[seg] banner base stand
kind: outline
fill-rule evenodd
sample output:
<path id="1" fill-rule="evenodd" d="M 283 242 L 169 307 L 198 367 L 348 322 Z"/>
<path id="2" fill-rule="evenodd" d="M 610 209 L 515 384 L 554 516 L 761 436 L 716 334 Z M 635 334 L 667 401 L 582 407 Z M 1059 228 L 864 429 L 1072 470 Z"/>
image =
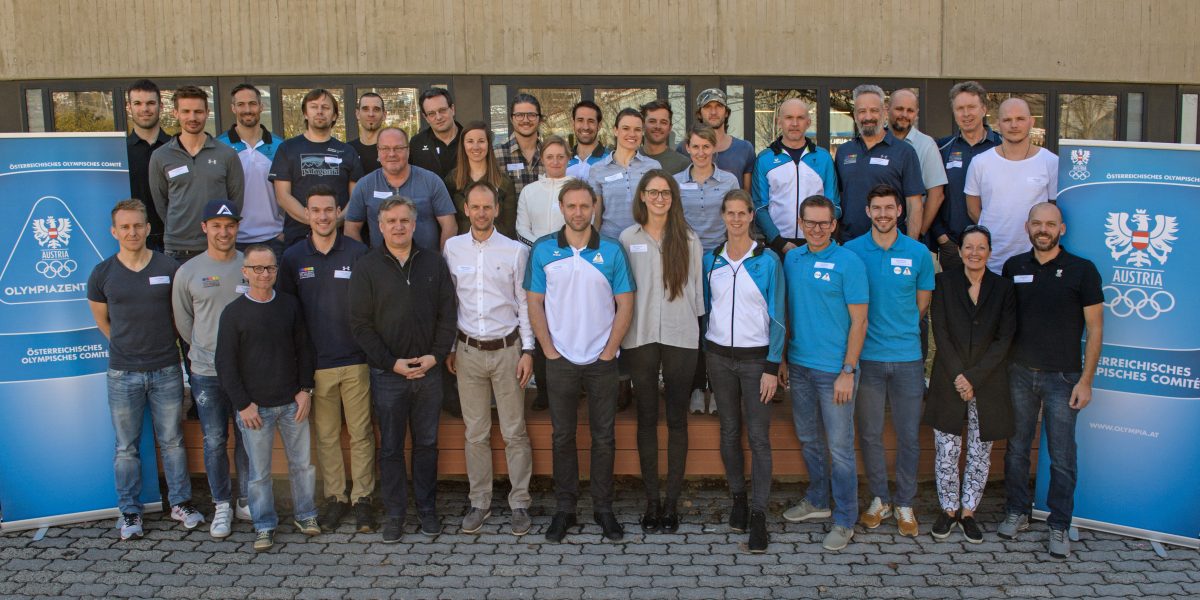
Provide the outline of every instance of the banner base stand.
<path id="1" fill-rule="evenodd" d="M 35 531 L 32 539 L 36 542 L 42 540 L 49 529 L 49 526 L 43 526 Z"/>
<path id="2" fill-rule="evenodd" d="M 0 521 L 0 532 L 8 532 L 32 530 L 83 522 L 117 518 L 121 514 L 117 508 L 107 508 L 74 513 L 41 517 L 15 521 Z M 164 504 L 160 501 L 144 504 L 143 514 L 149 513 L 162 512 Z"/>
<path id="3" fill-rule="evenodd" d="M 1101 521 L 1077 517 L 1072 518 L 1072 530 L 1076 527 L 1148 540 L 1153 544 L 1170 544 L 1195 549 L 1200 549 L 1200 538 L 1194 538 L 1114 524 Z M 1033 518 L 1044 521 L 1050 513 L 1044 510 L 1034 509 L 1032 513 Z M 1165 557 L 1165 550 L 1158 555 Z"/>

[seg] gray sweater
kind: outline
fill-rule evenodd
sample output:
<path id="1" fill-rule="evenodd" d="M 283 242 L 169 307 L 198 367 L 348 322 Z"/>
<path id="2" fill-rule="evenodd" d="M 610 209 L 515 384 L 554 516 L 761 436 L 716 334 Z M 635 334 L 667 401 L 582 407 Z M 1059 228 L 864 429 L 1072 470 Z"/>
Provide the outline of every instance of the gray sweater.
<path id="1" fill-rule="evenodd" d="M 242 210 L 244 195 L 244 172 L 237 152 L 230 147 L 217 142 L 208 134 L 200 151 L 193 157 L 181 146 L 178 135 L 151 155 L 149 170 L 150 188 L 156 210 L 164 221 L 166 250 L 200 251 L 206 249 L 207 241 L 201 225 L 204 207 L 210 200 L 228 200 Z"/>
<path id="2" fill-rule="evenodd" d="M 206 376 L 216 376 L 215 355 L 220 317 L 225 307 L 248 289 L 242 274 L 243 255 L 238 251 L 234 259 L 224 262 L 216 262 L 206 252 L 184 263 L 177 272 L 172 290 L 172 300 L 175 324 L 182 339 L 191 346 L 188 355 L 191 361 L 192 372 Z"/>

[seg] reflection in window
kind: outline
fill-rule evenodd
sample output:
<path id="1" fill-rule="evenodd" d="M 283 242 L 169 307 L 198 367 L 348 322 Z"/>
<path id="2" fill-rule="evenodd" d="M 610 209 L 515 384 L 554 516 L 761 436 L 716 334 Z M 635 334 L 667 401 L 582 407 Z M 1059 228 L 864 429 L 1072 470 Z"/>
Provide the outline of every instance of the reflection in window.
<path id="1" fill-rule="evenodd" d="M 419 92 L 417 88 L 358 87 L 356 92 L 359 97 L 368 92 L 374 92 L 382 97 L 386 114 L 382 127 L 397 127 L 407 132 L 409 136 L 415 135 L 420 129 L 421 124 L 418 104 Z M 356 132 L 351 138 L 358 138 L 360 133 Z M 354 104 L 357 106 L 357 97 Z"/>
<path id="2" fill-rule="evenodd" d="M 1200 115 L 1200 94 L 1182 94 L 1181 101 L 1180 143 L 1189 144 L 1197 143 L 1198 123 Z"/>
<path id="3" fill-rule="evenodd" d="M 115 131 L 115 116 L 112 91 L 82 91 L 80 92 L 53 92 L 51 97 L 54 127 L 54 131 L 69 132 Z"/>
<path id="4" fill-rule="evenodd" d="M 673 140 L 680 142 L 685 141 L 686 133 L 686 126 L 688 118 L 687 109 L 686 86 L 682 85 L 668 85 L 668 100 L 671 106 L 672 112 L 672 132 Z M 674 147 L 674 142 L 670 146 Z"/>
<path id="5" fill-rule="evenodd" d="M 1093 95 L 1059 94 L 1059 139 L 1116 140 L 1116 120 L 1117 95 Z"/>
<path id="6" fill-rule="evenodd" d="M 1126 112 L 1126 123 L 1125 140 L 1130 141 L 1142 141 L 1143 100 L 1144 100 L 1143 94 L 1139 92 L 1127 93 Z"/>
<path id="7" fill-rule="evenodd" d="M 762 151 L 781 134 L 776 121 L 776 112 L 778 108 L 784 101 L 795 98 L 801 99 L 808 105 L 811 123 L 806 133 L 807 137 L 815 139 L 818 125 L 816 92 L 811 90 L 758 89 L 754 90 L 754 137 L 753 141 L 756 153 Z"/>
<path id="8" fill-rule="evenodd" d="M 27 118 L 28 132 L 45 132 L 45 127 L 43 98 L 41 89 L 26 89 L 26 114 Z"/>
<path id="9" fill-rule="evenodd" d="M 313 88 L 281 88 L 282 100 L 284 135 L 288 138 L 302 134 L 306 128 L 302 105 L 303 97 Z M 344 90 L 338 86 L 327 89 L 337 102 L 339 111 L 337 121 L 333 128 L 333 135 L 340 140 L 346 141 L 346 129 L 344 116 L 348 110 L 353 110 L 353 103 L 348 107 L 344 100 Z"/>
<path id="10" fill-rule="evenodd" d="M 581 91 L 577 88 L 520 88 L 517 92 L 530 94 L 537 98 L 540 104 L 543 117 L 540 132 L 543 137 L 553 134 L 569 140 L 572 133 L 572 119 L 571 112 L 574 105 L 582 99 Z M 508 117 L 506 106 L 506 118 Z"/>
<path id="11" fill-rule="evenodd" d="M 1038 93 L 1019 93 L 991 92 L 987 94 L 988 100 L 987 124 L 995 130 L 998 126 L 998 110 L 1001 103 L 1010 98 L 1020 98 L 1025 100 L 1030 107 L 1031 113 L 1034 119 L 1034 124 L 1030 134 L 1033 144 L 1044 147 L 1046 139 L 1045 119 L 1046 109 L 1046 95 Z"/>
<path id="12" fill-rule="evenodd" d="M 174 115 L 174 103 L 173 98 L 175 89 L 161 89 L 161 102 L 162 108 L 160 122 L 160 126 L 167 134 L 174 135 L 180 132 L 179 122 Z M 216 114 L 218 110 L 218 102 L 223 100 L 214 97 L 214 86 L 197 86 L 208 94 L 208 106 L 209 110 L 205 127 L 205 131 L 212 135 L 216 136 Z M 133 120 L 130 116 L 127 120 L 127 133 L 133 131 Z"/>
<path id="13" fill-rule="evenodd" d="M 503 142 L 509 137 L 509 123 L 507 111 L 507 85 L 489 85 L 489 117 L 494 140 L 498 144 Z"/>
<path id="14" fill-rule="evenodd" d="M 839 146 L 851 140 L 855 135 L 855 127 L 853 117 L 853 111 L 852 90 L 830 90 L 829 128 L 830 136 L 829 151 L 835 155 Z"/>
<path id="15" fill-rule="evenodd" d="M 730 115 L 726 129 L 726 133 L 732 136 L 745 139 L 744 124 L 744 86 L 738 85 L 726 85 L 727 105 L 730 110 Z"/>

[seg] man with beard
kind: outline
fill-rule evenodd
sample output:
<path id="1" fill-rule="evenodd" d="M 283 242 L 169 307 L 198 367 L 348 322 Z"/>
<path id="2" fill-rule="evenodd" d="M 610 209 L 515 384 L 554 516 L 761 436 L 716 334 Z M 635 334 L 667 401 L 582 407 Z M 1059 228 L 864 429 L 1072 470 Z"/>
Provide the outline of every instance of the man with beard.
<path id="1" fill-rule="evenodd" d="M 921 233 L 924 233 L 944 198 L 944 189 L 947 182 L 946 173 L 941 163 L 941 159 L 936 142 L 929 136 L 917 128 L 919 105 L 917 94 L 908 89 L 898 89 L 891 94 L 888 105 L 888 130 L 897 138 L 907 142 L 917 151 L 925 195 L 922 205 L 923 212 Z"/>
<path id="2" fill-rule="evenodd" d="M 274 185 L 277 203 L 286 212 L 284 230 L 286 247 L 309 234 L 307 216 L 301 198 L 307 198 L 309 189 L 318 184 L 328 185 L 336 191 L 339 208 L 344 209 L 356 182 L 364 175 L 359 155 L 353 147 L 333 137 L 332 130 L 339 113 L 337 100 L 328 90 L 317 88 L 306 93 L 301 104 L 305 122 L 305 132 L 287 140 L 278 149 L 272 165 L 270 177 Z"/>
<path id="3" fill-rule="evenodd" d="M 429 126 L 411 137 L 409 163 L 437 174 L 443 180 L 456 165 L 462 127 L 455 119 L 455 105 L 449 91 L 443 88 L 434 87 L 423 91 L 418 98 L 421 112 Z"/>
<path id="4" fill-rule="evenodd" d="M 987 268 L 998 273 L 1008 258 L 1027 248 L 1022 230 L 1025 216 L 1035 204 L 1054 200 L 1057 192 L 1058 158 L 1054 153 L 1034 145 L 1030 134 L 1034 123 L 1028 104 L 1021 98 L 1011 98 L 1002 102 L 998 110 L 998 125 L 1002 138 L 1001 145 L 976 157 L 968 170 L 964 188 L 968 213 L 972 221 L 988 228 L 992 235 L 992 254 Z"/>
<path id="5" fill-rule="evenodd" d="M 964 189 L 967 172 L 974 158 L 1001 143 L 1001 137 L 986 124 L 988 100 L 986 90 L 975 81 L 965 81 L 952 86 L 949 96 L 951 107 L 958 130 L 957 134 L 939 140 L 939 146 L 947 177 L 944 199 L 940 206 L 932 195 L 926 203 L 924 218 L 931 248 L 935 248 L 943 271 L 962 267 L 959 246 L 961 231 L 974 222 L 968 214 Z"/>
<path id="6" fill-rule="evenodd" d="M 845 247 L 859 256 L 865 266 L 869 285 L 868 324 L 859 364 L 859 386 L 855 402 L 858 436 L 872 501 L 859 518 L 866 529 L 873 529 L 894 513 L 900 535 L 915 537 L 919 530 L 914 511 L 917 472 L 920 449 L 918 438 L 925 387 L 920 323 L 929 306 L 934 286 L 934 268 L 931 254 L 923 244 L 898 232 L 897 226 L 903 209 L 898 190 L 880 184 L 867 193 L 867 210 L 872 226 L 870 233 L 846 242 Z M 889 408 L 897 444 L 895 496 L 889 495 L 888 474 L 883 441 L 886 404 Z"/>
<path id="7" fill-rule="evenodd" d="M 725 92 L 717 88 L 708 88 L 699 93 L 696 100 L 696 119 L 713 128 L 716 132 L 718 139 L 714 161 L 719 169 L 738 175 L 742 189 L 750 190 L 751 180 L 755 159 L 754 147 L 747 141 L 727 134 L 728 124 L 732 111 L 728 106 Z M 687 154 L 685 139 L 677 145 L 677 152 Z"/>
<path id="8" fill-rule="evenodd" d="M 243 83 L 234 87 L 231 93 L 231 109 L 236 118 L 235 124 L 225 133 L 218 137 L 218 141 L 230 146 L 237 152 L 244 172 L 244 200 L 242 210 L 243 219 L 239 228 L 237 243 L 238 249 L 244 251 L 250 244 L 259 243 L 266 245 L 279 257 L 283 251 L 283 218 L 275 198 L 274 186 L 269 180 L 270 167 L 282 138 L 273 135 L 260 122 L 262 110 L 261 93 L 253 84 Z"/>
<path id="9" fill-rule="evenodd" d="M 374 92 L 365 92 L 359 99 L 355 112 L 356 119 L 359 132 L 359 137 L 349 141 L 349 145 L 353 147 L 359 155 L 364 175 L 381 167 L 378 156 L 377 145 L 378 135 L 383 125 L 387 115 L 386 108 L 380 95 Z"/>
<path id="10" fill-rule="evenodd" d="M 512 133 L 509 139 L 495 148 L 498 163 L 514 184 L 515 192 L 518 197 L 524 186 L 534 182 L 546 171 L 541 162 L 541 152 L 542 142 L 539 129 L 543 117 L 538 99 L 531 94 L 519 93 L 514 98 L 510 106 L 510 114 Z"/>
<path id="11" fill-rule="evenodd" d="M 1075 428 L 1077 415 L 1091 401 L 1093 380 L 1102 347 L 1104 300 L 1100 276 L 1093 262 L 1066 252 L 1058 243 L 1065 230 L 1060 210 L 1051 203 L 1038 203 L 1029 211 L 1025 227 L 1033 250 L 1013 256 L 1004 263 L 1002 275 L 1013 280 L 1017 298 L 1017 332 L 1012 344 L 1009 375 L 1016 433 L 1009 439 L 1005 455 L 1006 518 L 996 529 L 1001 538 L 1010 539 L 1029 527 L 1032 499 L 1029 490 L 1030 452 L 1037 433 L 1039 413 L 1045 430 L 1050 462 L 1048 496 L 1049 553 L 1056 558 L 1067 558 L 1071 552 L 1067 531 L 1071 524 L 1076 476 Z M 1081 361 L 1081 336 L 1086 328 L 1086 344 Z"/>
<path id="12" fill-rule="evenodd" d="M 127 103 L 132 129 L 127 138 L 127 149 L 131 197 L 142 201 L 146 208 L 149 230 L 146 240 L 147 247 L 156 251 L 163 251 L 163 221 L 156 211 L 149 183 L 149 161 L 153 152 L 171 140 L 171 136 L 160 128 L 161 106 L 161 91 L 152 80 L 142 79 L 133 83 L 129 89 Z"/>
<path id="13" fill-rule="evenodd" d="M 687 155 L 679 153 L 668 146 L 669 139 L 672 129 L 673 112 L 668 101 L 661 99 L 657 99 L 641 106 L 640 110 L 644 120 L 644 138 L 642 153 L 649 158 L 659 161 L 663 169 L 672 175 L 686 169 L 691 163 Z"/>
<path id="14" fill-rule="evenodd" d="M 225 198 L 240 210 L 243 204 L 244 174 L 237 152 L 223 144 L 219 144 L 204 130 L 209 112 L 207 92 L 193 86 L 183 86 L 175 91 L 173 113 L 182 128 L 177 136 L 152 154 L 149 165 L 150 186 L 157 212 L 163 218 L 165 230 L 164 242 L 167 255 L 182 263 L 204 252 L 208 242 L 199 225 L 206 202 L 216 198 Z"/>
<path id="15" fill-rule="evenodd" d="M 905 210 L 900 214 L 899 229 L 915 239 L 919 236 L 922 223 L 922 198 L 925 188 L 920 169 L 919 158 L 912 146 L 899 140 L 885 127 L 884 91 L 876 85 L 864 84 L 853 89 L 854 117 L 858 132 L 855 138 L 838 148 L 835 164 L 841 200 L 841 234 L 843 240 L 851 240 L 870 230 L 870 220 L 867 214 L 867 193 L 878 184 L 886 184 L 899 191 L 905 196 Z"/>
<path id="16" fill-rule="evenodd" d="M 582 100 L 574 105 L 572 109 L 572 126 L 576 144 L 572 151 L 572 155 L 568 162 L 566 175 L 586 182 L 591 166 L 608 155 L 608 150 L 599 143 L 598 135 L 602 122 L 602 112 L 600 107 L 590 100 Z"/>

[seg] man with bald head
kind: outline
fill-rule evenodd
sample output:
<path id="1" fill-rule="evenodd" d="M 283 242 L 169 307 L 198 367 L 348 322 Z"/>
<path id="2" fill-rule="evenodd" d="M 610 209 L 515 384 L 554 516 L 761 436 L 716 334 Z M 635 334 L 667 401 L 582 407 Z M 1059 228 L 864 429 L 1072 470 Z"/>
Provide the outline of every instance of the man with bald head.
<path id="1" fill-rule="evenodd" d="M 998 110 L 998 125 L 1002 138 L 1001 145 L 976 157 L 969 167 L 964 188 L 970 219 L 992 232 L 992 253 L 987 267 L 998 274 L 1008 258 L 1027 249 L 1024 227 L 1026 216 L 1035 204 L 1054 200 L 1057 192 L 1058 156 L 1034 144 L 1031 134 L 1034 123 L 1028 104 L 1021 98 L 1010 98 L 1002 103 Z"/>
<path id="2" fill-rule="evenodd" d="M 903 88 L 893 92 L 890 97 L 888 107 L 888 130 L 897 138 L 909 143 L 917 152 L 925 193 L 923 204 L 924 211 L 921 226 L 921 234 L 925 233 L 934 214 L 943 201 L 947 178 L 936 143 L 933 138 L 918 129 L 917 124 L 919 109 L 918 97 L 912 90 Z"/>
<path id="3" fill-rule="evenodd" d="M 791 98 L 781 103 L 776 112 L 776 125 L 781 135 L 756 157 L 751 187 L 755 209 L 755 221 L 773 249 L 780 255 L 805 243 L 804 234 L 799 225 L 799 206 L 804 199 L 813 195 L 827 196 L 836 207 L 839 203 L 838 186 L 832 157 L 828 151 L 819 147 L 805 134 L 812 123 L 808 104 L 800 98 Z"/>
<path id="4" fill-rule="evenodd" d="M 1027 529 L 1033 502 L 1029 490 L 1030 455 L 1040 416 L 1046 435 L 1050 465 L 1050 478 L 1047 496 L 1049 536 L 1048 549 L 1052 557 L 1065 558 L 1071 553 L 1067 530 L 1071 525 L 1077 472 L 1075 430 L 1078 412 L 1088 405 L 1092 396 L 1092 384 L 1102 347 L 1104 300 L 1100 276 L 1093 262 L 1067 252 L 1059 243 L 1066 230 L 1061 213 L 1056 205 L 1044 201 L 1031 207 L 1023 226 L 1033 250 L 1012 256 L 1004 263 L 1002 275 L 1013 280 L 1017 301 L 1017 329 L 1011 348 L 1009 374 L 1015 431 L 1008 441 L 1005 457 L 1006 517 L 996 531 L 1001 538 L 1014 539 L 1020 531 Z M 1086 345 L 1081 353 L 1081 339 L 1086 329 Z"/>

